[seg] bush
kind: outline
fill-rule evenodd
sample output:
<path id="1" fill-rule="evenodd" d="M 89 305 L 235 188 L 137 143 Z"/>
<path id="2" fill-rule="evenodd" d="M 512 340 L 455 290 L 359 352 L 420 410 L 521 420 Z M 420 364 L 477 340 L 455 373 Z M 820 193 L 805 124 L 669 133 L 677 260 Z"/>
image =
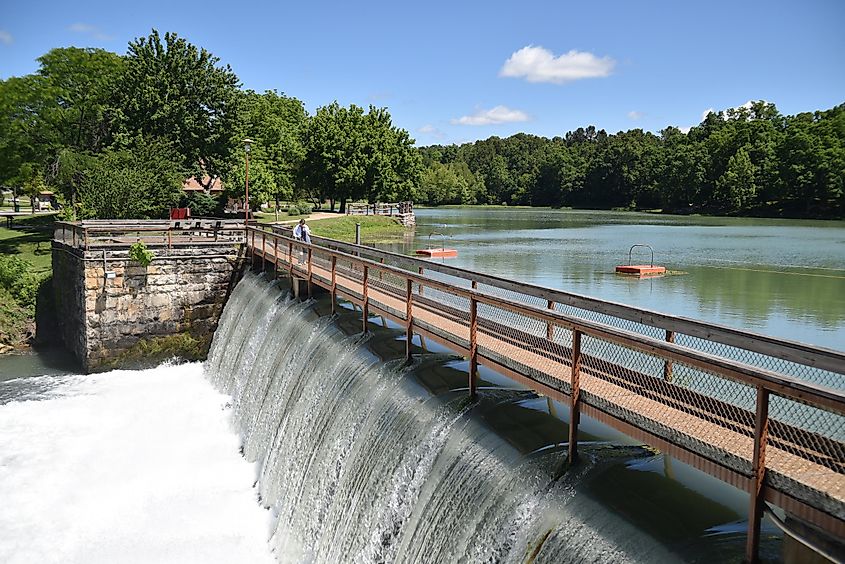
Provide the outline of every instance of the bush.
<path id="1" fill-rule="evenodd" d="M 42 278 L 31 273 L 33 266 L 27 261 L 15 256 L 0 257 L 0 286 L 8 290 L 21 306 L 34 311 L 39 286 Z"/>
<path id="2" fill-rule="evenodd" d="M 307 215 L 311 213 L 313 209 L 313 205 L 310 202 L 300 201 L 296 203 L 296 207 L 299 211 L 299 213 Z"/>
<path id="3" fill-rule="evenodd" d="M 294 206 L 290 206 L 288 209 L 288 212 L 287 212 L 289 216 L 296 216 L 300 215 L 300 211 L 298 207 Z"/>
<path id="4" fill-rule="evenodd" d="M 147 267 L 152 261 L 154 257 L 152 251 L 148 250 L 145 244 L 139 241 L 131 246 L 129 252 L 129 257 L 138 263 L 143 267 Z"/>
<path id="5" fill-rule="evenodd" d="M 195 192 L 183 198 L 181 203 L 181 207 L 187 207 L 191 208 L 191 215 L 200 217 L 217 216 L 221 216 L 223 212 L 225 205 L 221 198 L 216 198 L 203 192 Z"/>

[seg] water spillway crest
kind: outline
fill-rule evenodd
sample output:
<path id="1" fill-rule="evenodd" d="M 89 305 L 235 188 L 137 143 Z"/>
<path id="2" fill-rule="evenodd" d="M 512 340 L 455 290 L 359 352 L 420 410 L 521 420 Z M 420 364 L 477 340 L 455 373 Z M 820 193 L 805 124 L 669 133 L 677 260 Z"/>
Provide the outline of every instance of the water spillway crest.
<path id="1" fill-rule="evenodd" d="M 482 392 L 479 402 L 468 402 L 464 391 L 432 392 L 419 376 L 431 366 L 426 361 L 407 368 L 401 360 L 383 360 L 368 350 L 365 335 L 346 335 L 330 316 L 318 316 L 311 303 L 292 300 L 274 283 L 249 272 L 234 290 L 225 309 L 206 364 L 206 373 L 217 388 L 231 396 L 234 423 L 242 437 L 244 457 L 256 463 L 259 502 L 271 509 L 274 517 L 269 539 L 279 562 L 497 562 L 672 561 L 678 557 L 579 491 L 579 483 L 589 463 L 554 479 L 561 456 L 559 448 L 531 454 L 498 434 L 479 414 L 510 392 Z M 513 393 L 514 402 L 525 394 Z"/>

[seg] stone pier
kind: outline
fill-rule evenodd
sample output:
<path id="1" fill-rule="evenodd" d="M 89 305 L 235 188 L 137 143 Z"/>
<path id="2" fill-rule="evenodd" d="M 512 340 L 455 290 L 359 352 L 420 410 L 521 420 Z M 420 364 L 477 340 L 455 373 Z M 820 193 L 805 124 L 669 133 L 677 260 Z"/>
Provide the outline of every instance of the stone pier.
<path id="1" fill-rule="evenodd" d="M 87 373 L 122 366 L 149 365 L 171 356 L 193 359 L 204 358 L 237 271 L 240 245 L 230 244 L 152 248 L 154 259 L 146 268 L 129 258 L 129 248 L 83 249 L 54 239 L 52 249 L 53 279 L 60 334 L 67 348 L 73 352 Z"/>

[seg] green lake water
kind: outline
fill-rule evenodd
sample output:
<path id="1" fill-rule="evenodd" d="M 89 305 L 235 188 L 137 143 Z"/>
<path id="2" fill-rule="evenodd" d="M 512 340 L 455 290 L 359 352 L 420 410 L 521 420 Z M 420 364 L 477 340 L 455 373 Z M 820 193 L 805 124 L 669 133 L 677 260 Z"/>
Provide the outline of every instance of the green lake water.
<path id="1" fill-rule="evenodd" d="M 622 212 L 495 208 L 418 209 L 415 235 L 388 247 L 409 255 L 419 248 L 444 245 L 459 250 L 457 259 L 438 259 L 468 269 L 671 314 L 698 319 L 839 350 L 845 349 L 845 222 L 675 216 Z M 644 279 L 614 274 L 615 265 L 628 264 L 630 246 L 644 243 L 654 248 L 654 264 L 665 266 L 673 275 Z M 649 264 L 652 258 L 648 249 L 635 248 L 632 264 Z"/>

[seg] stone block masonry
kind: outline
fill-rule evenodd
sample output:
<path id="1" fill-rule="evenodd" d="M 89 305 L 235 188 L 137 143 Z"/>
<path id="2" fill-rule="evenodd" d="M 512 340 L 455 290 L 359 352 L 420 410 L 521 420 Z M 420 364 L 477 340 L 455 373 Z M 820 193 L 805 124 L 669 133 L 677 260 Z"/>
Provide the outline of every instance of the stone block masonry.
<path id="1" fill-rule="evenodd" d="M 87 373 L 128 365 L 149 364 L 173 355 L 196 359 L 206 354 L 237 270 L 239 246 L 230 244 L 197 248 L 183 247 L 151 249 L 155 258 L 146 268 L 129 259 L 128 248 L 83 250 L 53 240 L 53 279 L 60 335 L 66 347 L 73 352 Z"/>

